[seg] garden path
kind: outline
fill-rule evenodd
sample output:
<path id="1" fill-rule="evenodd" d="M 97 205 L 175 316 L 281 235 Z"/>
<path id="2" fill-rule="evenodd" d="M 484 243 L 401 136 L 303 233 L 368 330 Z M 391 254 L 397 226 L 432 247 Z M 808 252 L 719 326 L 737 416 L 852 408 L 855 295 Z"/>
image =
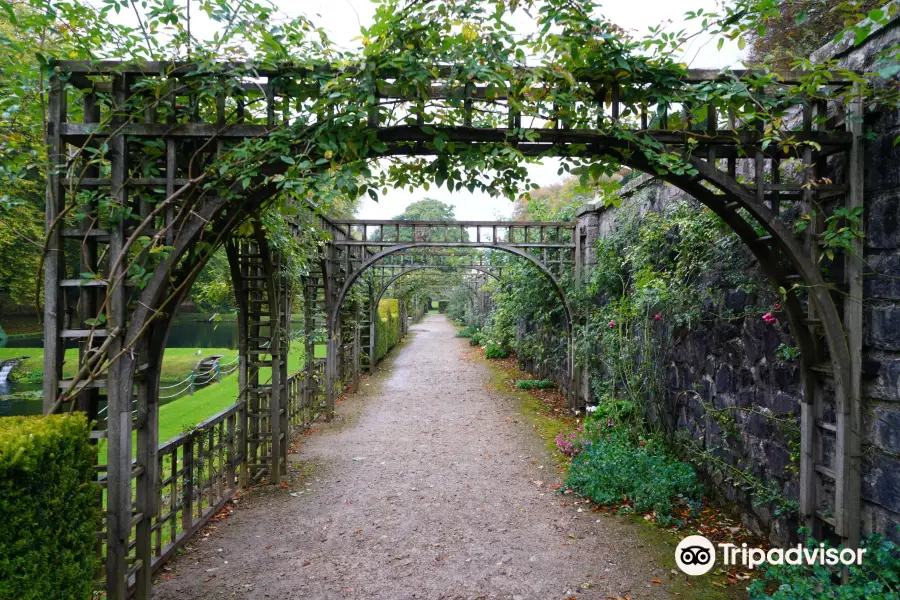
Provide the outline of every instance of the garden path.
<path id="1" fill-rule="evenodd" d="M 288 489 L 257 489 L 241 496 L 232 515 L 187 544 L 190 548 L 162 571 L 154 596 L 160 600 L 230 598 L 366 598 L 485 598 L 546 599 L 670 598 L 670 585 L 651 582 L 670 579 L 669 566 L 661 566 L 659 544 L 647 539 L 632 522 L 572 507 L 572 497 L 557 494 L 552 488 L 562 482 L 544 443 L 519 411 L 517 398 L 494 390 L 489 369 L 481 360 L 474 360 L 465 339 L 454 338 L 455 330 L 443 315 L 428 314 L 374 376 L 363 381 L 362 390 L 338 404 L 336 419 L 304 436 L 298 453 L 292 454 L 292 477 Z"/>

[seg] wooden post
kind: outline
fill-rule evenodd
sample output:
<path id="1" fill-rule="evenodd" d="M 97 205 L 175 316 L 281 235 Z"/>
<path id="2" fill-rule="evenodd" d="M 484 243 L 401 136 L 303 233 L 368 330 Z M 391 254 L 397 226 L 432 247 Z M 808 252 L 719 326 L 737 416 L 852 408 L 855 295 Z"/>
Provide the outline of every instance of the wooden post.
<path id="1" fill-rule="evenodd" d="M 61 335 L 64 306 L 60 280 L 65 278 L 65 266 L 63 260 L 62 226 L 61 222 L 51 233 L 50 226 L 64 209 L 65 201 L 65 189 L 62 184 L 62 169 L 66 163 L 65 148 L 59 131 L 66 119 L 66 93 L 64 85 L 54 72 L 51 79 L 48 103 L 48 121 L 47 132 L 48 158 L 51 164 L 48 174 L 46 197 L 46 229 L 48 233 L 47 259 L 44 266 L 44 352 L 43 407 L 45 414 L 54 406 L 58 397 L 64 350 Z"/>
<path id="2" fill-rule="evenodd" d="M 861 391 L 863 313 L 864 216 L 860 215 L 859 224 L 860 237 L 852 237 L 850 252 L 845 253 L 846 280 L 849 290 L 844 303 L 844 323 L 851 362 L 851 380 L 845 383 L 846 399 L 838 399 L 837 421 L 836 474 L 836 496 L 835 509 L 839 532 L 845 545 L 856 548 L 860 541 L 860 463 Z M 848 181 L 849 189 L 846 201 L 847 208 L 850 212 L 864 207 L 863 102 L 858 94 L 851 103 L 846 117 L 848 130 L 852 133 L 852 143 L 848 158 Z"/>
<path id="3" fill-rule="evenodd" d="M 132 517 L 131 503 L 132 413 L 132 386 L 133 360 L 128 352 L 122 353 L 126 341 L 119 335 L 109 346 L 109 356 L 121 356 L 109 367 L 108 374 L 107 489 L 107 592 L 109 600 L 125 600 L 127 594 L 126 565 Z M 110 137 L 109 142 L 111 165 L 111 195 L 119 206 L 128 206 L 127 179 L 127 149 L 125 135 L 119 134 Z M 107 292 L 109 330 L 127 330 L 127 310 L 125 296 L 125 261 L 121 261 L 116 271 L 109 273 L 110 288 Z M 123 223 L 111 225 L 109 249 L 110 260 L 114 261 L 125 254 Z M 128 94 L 128 82 L 124 76 L 116 75 L 113 79 L 114 110 L 123 110 Z M 112 120 L 116 126 L 125 119 L 120 115 Z"/>

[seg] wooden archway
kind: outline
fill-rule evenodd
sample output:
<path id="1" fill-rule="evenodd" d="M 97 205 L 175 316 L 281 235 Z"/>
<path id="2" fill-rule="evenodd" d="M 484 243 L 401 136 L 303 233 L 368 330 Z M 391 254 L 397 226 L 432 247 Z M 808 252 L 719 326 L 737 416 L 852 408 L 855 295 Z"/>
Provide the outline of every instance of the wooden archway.
<path id="1" fill-rule="evenodd" d="M 288 168 L 278 156 L 265 161 L 250 181 L 214 181 L 216 155 L 226 146 L 275 135 L 288 126 L 301 95 L 317 91 L 324 74 L 300 68 L 255 69 L 158 62 L 130 63 L 62 62 L 55 65 L 48 108 L 48 140 L 51 163 L 47 196 L 48 252 L 44 283 L 45 368 L 44 397 L 46 412 L 77 406 L 93 415 L 105 389 L 109 417 L 98 423 L 96 437 L 107 438 L 107 597 L 124 598 L 133 586 L 141 599 L 149 596 L 151 572 L 164 555 L 150 543 L 161 524 L 156 498 L 160 483 L 154 382 L 172 313 L 213 250 L 225 244 L 239 226 L 281 192 L 273 178 Z M 552 128 L 522 126 L 521 104 L 544 102 L 545 94 L 525 95 L 513 85 L 471 81 L 459 86 L 449 69 L 441 69 L 422 93 L 392 85 L 398 74 L 367 75 L 358 84 L 374 89 L 363 128 L 379 146 L 362 157 L 450 154 L 464 146 L 504 147 L 518 156 L 609 157 L 639 170 L 653 172 L 697 198 L 722 217 L 748 245 L 775 286 L 783 289 L 789 320 L 802 351 L 805 392 L 802 415 L 801 512 L 811 526 L 828 525 L 850 546 L 859 540 L 859 415 L 862 331 L 861 239 L 844 255 L 844 282 L 826 281 L 818 266 L 821 217 L 813 219 L 801 244 L 780 217 L 780 204 L 790 202 L 809 208 L 814 202 L 841 202 L 850 209 L 862 207 L 861 107 L 828 99 L 785 98 L 791 117 L 780 122 L 784 135 L 804 144 L 799 149 L 766 143 L 755 123 L 741 123 L 739 101 L 714 100 L 705 107 L 705 122 L 695 123 L 695 110 L 678 120 L 646 85 L 603 70 L 579 75 L 597 93 L 568 107 L 546 106 L 556 117 Z M 353 239 L 353 224 L 314 216 L 330 237 L 303 288 L 311 322 L 320 319 L 334 332 L 348 284 L 374 256 L 396 253 L 400 240 Z M 552 239 L 561 257 L 550 261 L 537 256 L 543 243 L 519 239 L 430 242 L 430 246 L 490 245 L 544 266 L 569 270 L 575 282 L 582 276 L 582 233 L 570 227 L 570 240 Z M 422 120 L 396 119 L 380 107 L 387 104 L 424 106 L 433 101 L 462 101 L 464 122 L 427 127 Z M 138 282 L 128 270 L 145 236 L 170 248 Z M 746 74 L 694 71 L 673 84 L 668 97 L 677 99 L 685 86 L 714 86 Z M 82 206 L 86 216 L 77 229 L 67 229 L 64 215 L 78 193 L 87 189 L 102 192 Z M 79 341 L 81 369 L 73 379 L 62 378 L 64 340 Z M 142 218 L 141 222 L 97 218 L 100 196 Z M 650 143 L 680 159 L 678 169 L 664 170 L 642 152 Z M 277 271 L 259 272 L 269 291 L 263 301 L 282 305 Z M 109 177 L 76 150 L 89 147 L 109 160 Z M 278 411 L 289 382 L 274 376 L 269 391 Z M 823 185 L 830 162 L 843 161 L 844 180 Z M 148 158 L 135 140 L 158 140 L 165 151 Z M 477 104 L 506 114 L 479 127 Z M 783 160 L 796 160 L 800 166 L 793 181 L 781 181 Z M 831 468 L 823 462 L 825 439 L 834 437 L 836 450 Z M 829 290 L 845 283 L 847 298 L 840 312 Z M 820 479 L 834 480 L 834 497 L 815 494 Z M 66 277 L 67 262 L 94 276 L 80 280 Z M 158 96 L 140 94 L 138 82 L 169 90 Z M 834 402 L 835 422 L 825 422 L 826 405 Z M 244 110 L 251 103 L 261 103 L 265 111 Z M 69 122 L 69 114 L 81 114 L 82 123 Z M 753 180 L 747 185 L 738 178 L 738 170 Z M 137 418 L 131 416 L 136 384 Z M 748 94 L 766 94 L 746 83 Z M 443 150 L 434 144 L 439 132 Z"/>

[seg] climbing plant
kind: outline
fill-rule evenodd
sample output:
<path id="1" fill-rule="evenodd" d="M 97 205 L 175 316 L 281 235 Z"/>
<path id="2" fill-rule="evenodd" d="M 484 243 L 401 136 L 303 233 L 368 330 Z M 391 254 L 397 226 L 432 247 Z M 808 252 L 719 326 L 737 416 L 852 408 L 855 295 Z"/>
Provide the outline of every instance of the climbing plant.
<path id="1" fill-rule="evenodd" d="M 173 206 L 184 216 L 214 193 L 222 206 L 235 206 L 256 192 L 270 224 L 297 217 L 306 210 L 329 212 L 340 202 L 366 195 L 376 199 L 390 187 L 447 187 L 515 198 L 533 188 L 525 164 L 542 157 L 526 155 L 514 143 L 534 140 L 533 129 L 513 128 L 506 143 L 459 144 L 441 128 L 471 121 L 473 126 L 506 126 L 506 112 L 483 110 L 471 115 L 463 98 L 451 98 L 424 110 L 403 102 L 379 106 L 375 81 L 389 77 L 395 94 L 422 99 L 439 70 L 445 72 L 444 85 L 464 87 L 472 81 L 487 82 L 486 99 L 491 102 L 501 90 L 512 92 L 506 103 L 533 127 L 588 123 L 619 143 L 603 156 L 563 156 L 565 167 L 587 182 L 617 173 L 620 162 L 639 156 L 651 172 L 694 175 L 689 153 L 675 152 L 649 134 L 634 130 L 639 116 L 632 106 L 616 119 L 598 119 L 594 109 L 599 86 L 616 82 L 640 86 L 643 104 L 662 112 L 675 102 L 670 90 L 688 74 L 680 55 L 696 33 L 654 27 L 643 37 L 633 37 L 603 17 L 597 4 L 587 1 L 556 0 L 486 3 L 470 0 L 452 3 L 387 0 L 378 3 L 372 25 L 362 28 L 362 47 L 343 51 L 310 18 L 275 19 L 276 9 L 268 3 L 225 0 L 197 0 L 194 12 L 215 25 L 204 39 L 191 24 L 186 5 L 162 0 L 104 0 L 95 4 L 38 0 L 16 3 L 2 1 L 2 44 L 11 55 L 32 57 L 4 68 L 2 110 L 16 118 L 34 139 L 41 139 L 52 71 L 65 83 L 70 74 L 55 62 L 60 59 L 189 60 L 195 65 L 188 85 L 205 99 L 189 109 L 167 102 L 165 78 L 147 78 L 134 83 L 133 94 L 115 105 L 103 95 L 100 127 L 119 126 L 141 119 L 149 110 L 178 123 L 195 116 L 215 122 L 216 96 L 239 97 L 241 79 L 252 79 L 261 68 L 283 68 L 283 86 L 292 87 L 291 71 L 300 72 L 317 91 L 265 136 L 225 145 L 214 160 L 193 170 L 188 183 L 168 196 L 148 195 L 151 215 L 138 215 L 112 197 L 73 185 L 53 229 L 88 219 L 133 225 L 128 251 L 116 259 L 124 274 L 107 283 L 109 291 L 127 283 L 141 289 L 160 265 L 173 272 L 187 259 L 194 277 L 230 232 L 216 231 L 187 257 L 166 243 L 166 230 L 145 233 L 154 217 Z M 872 105 L 895 102 L 897 86 L 875 87 L 871 79 L 829 64 L 801 64 L 808 72 L 787 83 L 766 67 L 742 78 L 722 78 L 703 86 L 679 87 L 680 106 L 727 105 L 739 121 L 762 126 L 764 148 L 772 144 L 798 154 L 807 143 L 781 128 L 790 99 L 823 97 L 822 84 L 838 79 L 855 83 L 835 93 L 859 96 Z M 0 153 L 4 184 L 26 177 L 32 172 L 60 171 L 71 181 L 81 181 L 90 170 L 108 173 L 110 147 L 90 137 L 78 151 L 68 154 L 63 165 L 50 164 L 43 148 L 32 144 L 29 152 Z M 750 30 L 760 32 L 779 10 L 776 0 L 740 0 L 719 13 L 693 12 L 686 15 L 708 34 L 742 41 Z M 382 121 L 420 125 L 432 157 L 383 158 L 389 149 L 367 124 L 373 111 Z M 534 31 L 516 32 L 508 16 L 524 9 L 534 16 Z M 161 156 L 159 140 L 134 140 L 150 158 Z M 153 177 L 155 161 L 137 166 L 133 176 Z M 699 122 L 700 117 L 675 110 L 671 122 Z M 103 327 L 110 307 L 104 302 L 91 323 Z M 117 356 L 97 361 L 94 374 L 104 371 Z M 877 22 L 889 18 L 884 10 L 868 14 Z M 80 273 L 85 280 L 110 277 L 100 273 Z M 69 109 L 73 119 L 81 109 L 77 100 Z M 304 265 L 302 245 L 293 264 Z M 125 11 L 133 19 L 110 18 Z M 226 113 L 237 109 L 226 101 Z"/>

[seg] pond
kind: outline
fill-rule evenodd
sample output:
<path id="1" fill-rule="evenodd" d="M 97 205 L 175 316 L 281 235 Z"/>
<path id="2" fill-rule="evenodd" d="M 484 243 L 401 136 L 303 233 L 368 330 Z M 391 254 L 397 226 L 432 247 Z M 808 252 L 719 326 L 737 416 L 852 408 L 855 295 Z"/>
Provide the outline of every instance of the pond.
<path id="1" fill-rule="evenodd" d="M 195 314 L 179 316 L 169 335 L 167 348 L 225 348 L 237 350 L 238 344 L 238 332 L 237 323 L 233 316 L 226 321 L 213 321 L 209 315 Z M 0 360 L 0 416 L 42 414 L 42 387 L 40 383 L 25 383 L 10 381 L 2 366 L 3 360 Z M 0 339 L 0 348 L 43 348 L 43 335 L 29 335 Z M 161 400 L 162 405 L 175 398 Z M 76 342 L 67 347 L 78 347 Z"/>
<path id="2" fill-rule="evenodd" d="M 185 315 L 177 318 L 175 324 L 170 332 L 167 347 L 172 348 L 222 348 L 237 349 L 238 341 L 238 332 L 236 320 L 220 321 L 216 322 L 203 315 Z M 31 335 L 17 336 L 0 340 L 0 348 L 43 348 L 43 336 L 39 334 Z M 77 341 L 71 341 L 67 347 L 77 347 Z"/>

